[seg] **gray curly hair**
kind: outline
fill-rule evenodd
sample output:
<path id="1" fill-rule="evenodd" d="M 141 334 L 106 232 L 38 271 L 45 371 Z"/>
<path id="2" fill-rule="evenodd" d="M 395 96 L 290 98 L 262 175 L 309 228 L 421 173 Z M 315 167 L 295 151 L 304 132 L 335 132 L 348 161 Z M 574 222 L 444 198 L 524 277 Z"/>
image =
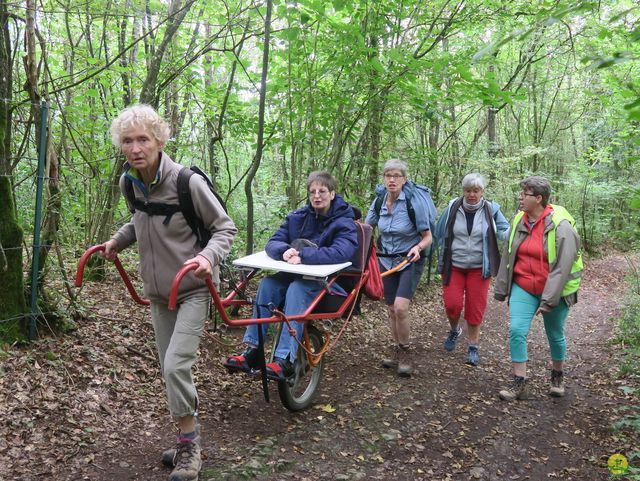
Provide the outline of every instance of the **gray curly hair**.
<path id="1" fill-rule="evenodd" d="M 121 142 L 124 132 L 135 126 L 141 126 L 148 130 L 159 143 L 164 146 L 169 139 L 171 131 L 169 126 L 165 120 L 150 106 L 145 104 L 136 104 L 125 109 L 113 120 L 110 130 L 113 145 L 119 149 L 121 146 Z"/>

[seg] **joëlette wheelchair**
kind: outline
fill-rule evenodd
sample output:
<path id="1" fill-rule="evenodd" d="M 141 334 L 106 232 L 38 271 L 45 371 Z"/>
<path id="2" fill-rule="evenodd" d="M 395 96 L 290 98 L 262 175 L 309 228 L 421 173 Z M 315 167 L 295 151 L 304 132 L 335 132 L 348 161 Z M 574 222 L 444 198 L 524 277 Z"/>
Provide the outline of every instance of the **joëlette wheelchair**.
<path id="1" fill-rule="evenodd" d="M 271 362 L 282 328 L 291 328 L 290 321 L 297 321 L 304 324 L 302 339 L 299 343 L 299 353 L 294 364 L 294 374 L 286 379 L 277 381 L 279 396 L 284 406 L 291 411 L 302 411 L 311 405 L 320 385 L 326 353 L 334 347 L 348 326 L 359 303 L 360 297 L 369 275 L 368 262 L 372 244 L 372 227 L 357 221 L 358 249 L 351 261 L 351 265 L 318 281 L 323 283 L 324 287 L 313 300 L 304 313 L 293 316 L 286 316 L 278 306 L 271 306 L 271 316 L 267 318 L 246 318 L 229 315 L 229 311 L 238 312 L 244 307 L 252 308 L 252 301 L 245 293 L 250 282 L 260 275 L 261 268 L 244 269 L 240 280 L 223 298 L 210 278 L 205 281 L 212 295 L 212 304 L 219 317 L 226 325 L 236 327 L 254 324 L 277 324 L 277 331 L 273 337 L 270 361 L 261 356 L 260 369 L 252 373 L 261 376 L 265 399 L 269 401 L 268 384 L 265 363 Z M 169 309 L 176 309 L 179 285 L 184 276 L 197 268 L 197 263 L 186 265 L 179 270 L 172 283 L 168 305 Z M 138 295 L 119 259 L 115 258 L 114 263 L 133 300 L 142 305 L 150 305 L 149 301 Z M 104 245 L 97 245 L 90 248 L 82 255 L 77 269 L 75 285 L 81 287 L 85 266 L 90 256 L 105 249 Z M 337 282 L 348 295 L 342 296 L 330 293 L 330 287 Z M 339 321 L 342 326 L 334 337 L 326 325 Z M 264 341 L 262 337 L 262 329 L 258 329 L 260 342 L 259 348 L 264 354 Z"/>

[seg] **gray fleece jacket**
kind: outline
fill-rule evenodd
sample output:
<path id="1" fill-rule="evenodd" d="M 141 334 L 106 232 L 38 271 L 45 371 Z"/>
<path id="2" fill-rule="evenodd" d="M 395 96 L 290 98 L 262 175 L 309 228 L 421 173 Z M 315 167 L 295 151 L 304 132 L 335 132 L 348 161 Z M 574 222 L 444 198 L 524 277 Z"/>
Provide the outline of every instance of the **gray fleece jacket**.
<path id="1" fill-rule="evenodd" d="M 172 280 L 185 261 L 199 254 L 206 258 L 213 266 L 213 281 L 219 283 L 219 270 L 218 266 L 229 252 L 237 230 L 233 222 L 210 190 L 205 180 L 200 175 L 191 175 L 189 184 L 196 214 L 211 231 L 212 236 L 207 245 L 202 249 L 181 212 L 175 213 L 165 225 L 165 216 L 151 216 L 144 212 L 136 211 L 130 222 L 119 229 L 112 239 L 116 241 L 119 251 L 124 249 L 137 241 L 140 259 L 139 271 L 143 280 L 145 297 L 154 302 L 167 304 Z M 158 203 L 178 204 L 177 178 L 182 166 L 172 161 L 168 155 L 162 153 L 157 176 L 146 195 L 143 185 L 139 182 L 133 182 L 135 197 L 143 201 Z M 197 278 L 190 272 L 183 279 L 180 285 L 178 301 L 195 294 L 206 294 L 208 290 L 205 282 Z M 124 183 L 128 170 L 120 177 L 120 190 L 125 193 Z"/>

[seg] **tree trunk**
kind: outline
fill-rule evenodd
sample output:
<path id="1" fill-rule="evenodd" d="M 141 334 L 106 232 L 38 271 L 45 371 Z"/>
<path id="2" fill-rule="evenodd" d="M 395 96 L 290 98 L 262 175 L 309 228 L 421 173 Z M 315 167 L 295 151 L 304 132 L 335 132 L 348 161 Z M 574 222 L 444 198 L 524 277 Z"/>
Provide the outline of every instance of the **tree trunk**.
<path id="1" fill-rule="evenodd" d="M 11 57 L 12 49 L 7 8 L 7 2 L 0 2 L 0 19 L 2 27 L 0 46 L 0 98 L 7 101 L 0 101 L 0 286 L 0 341 L 10 343 L 23 339 L 26 332 L 25 315 L 27 307 L 24 295 L 24 283 L 22 267 L 22 251 L 23 233 L 17 220 L 13 197 L 11 159 L 12 113 L 11 109 L 13 84 Z"/>
<path id="2" fill-rule="evenodd" d="M 487 123 L 488 145 L 488 156 L 491 158 L 495 158 L 499 150 L 497 139 L 496 130 L 496 114 L 497 110 L 492 104 L 487 110 Z M 492 75 L 495 71 L 495 67 L 492 63 L 488 68 L 490 75 Z"/>
<path id="3" fill-rule="evenodd" d="M 245 192 L 247 200 L 247 229 L 246 252 L 247 256 L 253 252 L 254 242 L 254 212 L 252 184 L 260 164 L 262 158 L 264 135 L 264 124 L 266 97 L 268 67 L 269 65 L 269 48 L 271 28 L 272 0 L 267 0 L 267 7 L 265 21 L 265 27 L 263 47 L 262 69 L 259 102 L 259 111 L 256 153 L 246 179 L 245 184 Z"/>
<path id="4" fill-rule="evenodd" d="M 155 51 L 153 57 L 150 62 L 148 71 L 140 95 L 140 103 L 146 103 L 157 107 L 159 99 L 159 92 L 156 91 L 158 78 L 166 50 L 176 34 L 186 15 L 189 11 L 195 0 L 189 0 L 183 5 L 181 0 L 173 0 L 170 5 L 168 14 L 169 18 L 164 36 L 159 46 Z"/>

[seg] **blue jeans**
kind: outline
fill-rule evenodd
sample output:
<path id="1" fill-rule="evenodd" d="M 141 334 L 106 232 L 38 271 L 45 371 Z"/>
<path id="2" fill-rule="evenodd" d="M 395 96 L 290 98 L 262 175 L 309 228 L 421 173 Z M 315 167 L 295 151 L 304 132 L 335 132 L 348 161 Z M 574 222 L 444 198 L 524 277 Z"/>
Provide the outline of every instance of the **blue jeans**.
<path id="1" fill-rule="evenodd" d="M 268 307 L 270 303 L 276 307 L 284 310 L 285 315 L 298 315 L 303 313 L 319 293 L 324 286 L 319 282 L 314 280 L 308 280 L 296 275 L 281 273 L 263 278 L 259 285 L 253 312 L 253 318 L 269 318 L 272 314 Z M 275 353 L 275 357 L 286 359 L 288 356 L 291 363 L 295 362 L 298 348 L 298 344 L 296 340 L 289 332 L 288 326 L 284 324 Z M 254 346 L 258 345 L 258 324 L 247 326 L 243 341 Z M 301 340 L 303 332 L 304 324 L 299 322 L 291 321 L 291 326 L 295 328 L 297 339 Z M 269 324 L 262 324 L 263 335 L 266 335 Z"/>
<path id="2" fill-rule="evenodd" d="M 540 296 L 532 295 L 513 282 L 509 301 L 510 319 L 510 350 L 512 362 L 528 362 L 527 347 L 527 338 L 533 318 L 540 305 Z M 549 312 L 543 314 L 545 331 L 548 339 L 552 361 L 564 361 L 566 356 L 566 339 L 564 333 L 564 325 L 570 309 L 562 298 L 559 304 Z"/>

